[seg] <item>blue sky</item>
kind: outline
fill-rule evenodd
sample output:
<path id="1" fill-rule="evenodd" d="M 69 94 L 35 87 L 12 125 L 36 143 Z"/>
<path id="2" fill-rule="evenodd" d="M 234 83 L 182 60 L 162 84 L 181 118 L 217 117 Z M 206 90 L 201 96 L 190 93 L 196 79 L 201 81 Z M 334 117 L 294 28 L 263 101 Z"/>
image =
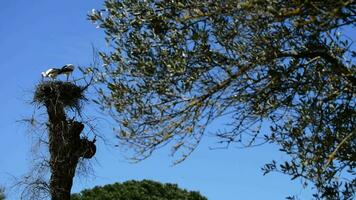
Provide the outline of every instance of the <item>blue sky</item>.
<path id="1" fill-rule="evenodd" d="M 60 66 L 67 63 L 84 66 L 90 64 L 92 57 L 92 44 L 100 49 L 106 49 L 104 34 L 86 19 L 86 15 L 93 8 L 100 8 L 103 1 L 85 0 L 64 0 L 60 1 L 40 0 L 14 0 L 10 1 L 2 1 L 0 8 L 0 61 L 1 75 L 0 84 L 0 185 L 6 186 L 9 199 L 18 199 L 18 191 L 9 188 L 13 183 L 13 176 L 20 177 L 31 168 L 31 136 L 24 125 L 16 121 L 31 116 L 35 108 L 30 104 L 35 85 L 40 81 L 40 72 L 51 66 Z M 169 155 L 169 150 L 163 149 L 155 154 L 150 158 L 137 164 L 131 164 L 126 161 L 123 153 L 115 149 L 111 124 L 105 122 L 104 117 L 88 104 L 88 116 L 100 116 L 99 120 L 95 122 L 100 133 L 105 135 L 110 141 L 111 145 L 105 145 L 101 142 L 98 143 L 98 151 L 93 162 L 94 170 L 94 175 L 87 177 L 75 178 L 73 192 L 99 185 L 134 179 L 150 179 L 162 182 L 178 183 L 180 187 L 192 190 L 197 190 L 212 200 L 232 200 L 283 199 L 289 195 L 300 195 L 300 199 L 310 199 L 311 192 L 302 188 L 299 181 L 290 182 L 290 177 L 275 173 L 263 176 L 260 169 L 264 164 L 272 159 L 282 160 L 288 158 L 277 151 L 276 147 L 268 145 L 251 149 L 238 149 L 233 147 L 222 150 L 209 150 L 209 146 L 213 146 L 215 141 L 207 136 L 188 160 L 177 166 L 172 166 L 172 159 Z M 219 127 L 219 121 L 214 126 Z"/>

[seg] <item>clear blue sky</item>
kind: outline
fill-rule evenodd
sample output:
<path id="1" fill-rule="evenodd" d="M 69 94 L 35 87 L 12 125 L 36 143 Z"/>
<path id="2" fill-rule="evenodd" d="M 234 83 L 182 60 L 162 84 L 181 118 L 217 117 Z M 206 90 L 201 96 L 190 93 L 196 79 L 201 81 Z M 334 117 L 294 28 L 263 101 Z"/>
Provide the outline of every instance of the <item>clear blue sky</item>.
<path id="1" fill-rule="evenodd" d="M 40 72 L 51 66 L 58 66 L 68 63 L 85 66 L 91 62 L 92 58 L 91 44 L 105 50 L 104 34 L 86 19 L 86 15 L 93 8 L 100 8 L 102 1 L 92 0 L 64 0 L 60 1 L 40 0 L 13 0 L 9 1 L 2 1 L 0 9 L 0 67 L 2 75 L 0 80 L 0 185 L 9 186 L 13 184 L 11 176 L 20 177 L 30 169 L 31 163 L 31 138 L 24 125 L 16 121 L 33 114 L 34 108 L 30 103 L 35 86 L 40 80 Z M 233 147 L 226 150 L 209 150 L 209 146 L 214 145 L 214 140 L 207 137 L 188 160 L 177 166 L 171 166 L 172 160 L 167 149 L 158 152 L 152 157 L 138 164 L 129 164 L 124 158 L 123 154 L 111 147 L 98 142 L 98 152 L 93 163 L 95 176 L 76 178 L 74 182 L 73 192 L 99 185 L 134 179 L 150 179 L 162 182 L 178 183 L 180 187 L 192 190 L 197 190 L 212 200 L 250 200 L 269 199 L 273 200 L 282 199 L 289 195 L 300 195 L 301 199 L 310 199 L 311 191 L 302 189 L 299 181 L 290 182 L 290 177 L 278 174 L 263 176 L 260 168 L 265 163 L 273 159 L 281 160 L 287 157 L 280 153 L 272 146 L 264 146 L 252 149 L 238 149 Z M 112 127 L 108 124 L 98 120 L 98 130 L 109 138 L 113 136 Z M 17 191 L 8 189 L 8 199 L 18 199 Z M 96 112 L 90 111 L 90 116 L 96 116 Z M 117 141 L 112 140 L 112 145 Z M 220 123 L 216 123 L 217 128 Z"/>

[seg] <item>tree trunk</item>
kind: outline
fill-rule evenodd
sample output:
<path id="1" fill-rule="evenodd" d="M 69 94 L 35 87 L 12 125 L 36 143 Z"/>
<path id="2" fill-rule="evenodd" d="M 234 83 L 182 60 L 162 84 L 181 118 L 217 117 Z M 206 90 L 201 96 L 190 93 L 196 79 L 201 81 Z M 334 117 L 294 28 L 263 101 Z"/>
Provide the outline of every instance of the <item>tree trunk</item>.
<path id="1" fill-rule="evenodd" d="M 76 168 L 80 157 L 90 158 L 94 155 L 96 150 L 94 141 L 89 141 L 84 138 L 80 138 L 80 135 L 84 128 L 84 124 L 80 122 L 68 119 L 67 118 L 65 112 L 65 105 L 54 95 L 52 96 L 48 95 L 49 98 L 45 100 L 45 106 L 46 106 L 49 119 L 48 127 L 49 141 L 50 165 L 51 176 L 50 179 L 50 193 L 53 200 L 70 200 L 71 190 Z M 61 91 L 57 91 L 59 95 Z"/>

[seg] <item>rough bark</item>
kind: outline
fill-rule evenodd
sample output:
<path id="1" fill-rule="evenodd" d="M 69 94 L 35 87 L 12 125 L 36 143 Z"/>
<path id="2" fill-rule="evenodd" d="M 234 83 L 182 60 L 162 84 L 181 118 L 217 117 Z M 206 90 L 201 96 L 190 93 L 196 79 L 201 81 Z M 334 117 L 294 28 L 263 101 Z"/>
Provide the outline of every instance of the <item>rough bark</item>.
<path id="1" fill-rule="evenodd" d="M 53 94 L 50 99 L 46 99 L 45 103 L 44 103 L 47 109 L 48 117 L 48 123 L 49 145 L 51 175 L 50 180 L 50 193 L 53 200 L 70 200 L 71 190 L 76 168 L 80 157 L 91 158 L 95 153 L 96 148 L 94 142 L 96 141 L 90 141 L 85 138 L 81 138 L 80 135 L 84 128 L 84 124 L 73 119 L 67 119 L 65 111 L 65 105 Z M 57 91 L 59 95 L 61 91 Z"/>

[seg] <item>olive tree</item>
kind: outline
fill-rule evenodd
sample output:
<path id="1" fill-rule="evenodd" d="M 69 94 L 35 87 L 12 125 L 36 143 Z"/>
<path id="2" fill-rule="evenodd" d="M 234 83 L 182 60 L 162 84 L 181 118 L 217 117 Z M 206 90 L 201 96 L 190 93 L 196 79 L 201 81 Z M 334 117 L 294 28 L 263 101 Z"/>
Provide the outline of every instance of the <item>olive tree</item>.
<path id="1" fill-rule="evenodd" d="M 192 153 L 207 132 L 206 128 L 216 119 L 223 116 L 230 118 L 223 130 L 216 132 L 217 142 L 225 146 L 233 145 L 251 146 L 266 142 L 273 143 L 279 146 L 281 150 L 290 156 L 290 160 L 280 164 L 274 161 L 262 167 L 265 172 L 278 171 L 290 175 L 292 179 L 299 178 L 314 185 L 317 190 L 314 198 L 339 199 L 350 199 L 354 197 L 356 184 L 354 169 L 356 164 L 355 113 L 356 94 L 355 53 L 352 38 L 347 36 L 347 32 L 354 32 L 356 6 L 353 0 L 335 0 L 313 1 L 295 0 L 291 1 L 277 0 L 197 0 L 105 0 L 104 8 L 93 11 L 88 17 L 105 31 L 109 49 L 100 53 L 104 66 L 94 70 L 98 83 L 100 98 L 97 102 L 110 112 L 120 128 L 119 141 L 133 151 L 133 158 L 141 160 L 151 155 L 157 149 L 169 143 L 179 163 Z M 260 132 L 263 126 L 269 126 L 269 131 Z"/>

